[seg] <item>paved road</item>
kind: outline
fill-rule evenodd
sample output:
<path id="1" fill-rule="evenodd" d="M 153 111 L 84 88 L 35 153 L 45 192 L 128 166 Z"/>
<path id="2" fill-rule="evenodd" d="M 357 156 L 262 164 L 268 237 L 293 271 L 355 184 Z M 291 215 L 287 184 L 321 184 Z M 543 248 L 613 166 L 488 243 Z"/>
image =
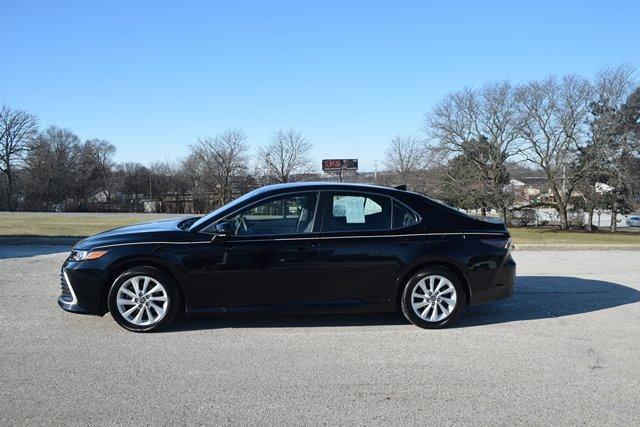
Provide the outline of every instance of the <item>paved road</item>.
<path id="1" fill-rule="evenodd" d="M 131 334 L 118 327 L 108 315 L 102 318 L 69 314 L 57 308 L 58 272 L 66 247 L 0 247 L 0 424 L 45 423 L 195 423 L 199 424 L 402 423 L 576 423 L 639 424 L 640 416 L 640 252 L 516 252 L 519 267 L 518 290 L 512 299 L 467 310 L 457 328 L 443 331 L 426 331 L 413 327 L 395 315 L 363 315 L 183 320 L 165 334 Z"/>

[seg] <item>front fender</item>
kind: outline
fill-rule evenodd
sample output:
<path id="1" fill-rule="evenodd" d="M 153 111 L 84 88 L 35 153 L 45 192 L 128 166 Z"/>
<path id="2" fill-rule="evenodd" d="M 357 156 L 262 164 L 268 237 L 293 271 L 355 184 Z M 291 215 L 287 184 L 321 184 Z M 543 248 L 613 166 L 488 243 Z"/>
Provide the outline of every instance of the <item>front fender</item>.
<path id="1" fill-rule="evenodd" d="M 121 254 L 111 261 L 107 267 L 108 275 L 103 288 L 101 300 L 106 311 L 106 299 L 111 285 L 116 278 L 123 272 L 129 268 L 136 266 L 148 266 L 155 267 L 169 275 L 174 279 L 178 287 L 184 298 L 183 304 L 190 296 L 189 276 L 183 262 L 184 258 L 188 256 L 190 252 L 190 245 L 162 245 L 151 248 L 147 247 L 126 248 Z M 169 246 L 178 246 L 180 247 L 166 248 Z"/>

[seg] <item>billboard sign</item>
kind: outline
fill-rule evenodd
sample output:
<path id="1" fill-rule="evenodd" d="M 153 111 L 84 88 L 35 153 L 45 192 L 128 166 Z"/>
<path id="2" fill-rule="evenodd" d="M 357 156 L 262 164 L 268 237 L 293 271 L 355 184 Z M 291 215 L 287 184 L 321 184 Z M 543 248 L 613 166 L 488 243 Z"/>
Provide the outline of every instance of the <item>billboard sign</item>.
<path id="1" fill-rule="evenodd" d="M 322 159 L 322 170 L 325 172 L 358 171 L 358 159 Z"/>

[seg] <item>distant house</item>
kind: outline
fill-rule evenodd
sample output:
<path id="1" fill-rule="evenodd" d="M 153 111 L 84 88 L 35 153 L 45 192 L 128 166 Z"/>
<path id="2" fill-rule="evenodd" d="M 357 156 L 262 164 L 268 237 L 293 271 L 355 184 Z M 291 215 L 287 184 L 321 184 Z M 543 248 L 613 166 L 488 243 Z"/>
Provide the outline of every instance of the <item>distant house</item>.
<path id="1" fill-rule="evenodd" d="M 612 191 L 615 188 L 604 183 L 599 182 L 595 182 L 595 189 L 596 193 L 601 194 L 607 193 Z"/>
<path id="2" fill-rule="evenodd" d="M 542 192 L 538 178 L 530 179 L 523 178 L 523 181 L 515 179 L 511 179 L 508 185 L 505 186 L 505 190 L 515 195 L 516 203 L 528 203 L 534 201 Z"/>
<path id="3" fill-rule="evenodd" d="M 146 198 L 142 200 L 143 208 L 143 212 L 148 213 L 156 213 L 158 211 L 156 200 Z"/>
<path id="4" fill-rule="evenodd" d="M 112 199 L 112 197 L 109 192 L 105 190 L 101 190 L 90 196 L 89 199 L 88 199 L 90 203 L 105 203 L 110 200 Z"/>
<path id="5" fill-rule="evenodd" d="M 525 196 L 529 199 L 532 199 L 539 195 L 541 192 L 540 188 L 531 186 L 528 186 L 524 191 Z"/>
<path id="6" fill-rule="evenodd" d="M 90 206 L 90 210 L 109 212 L 115 212 L 120 210 L 120 207 L 126 204 L 127 198 L 124 194 L 117 192 L 111 192 L 104 190 L 100 190 L 89 197 L 88 200 Z"/>
<path id="7" fill-rule="evenodd" d="M 506 192 L 512 193 L 517 195 L 522 194 L 522 190 L 525 185 L 524 183 L 520 181 L 515 179 L 511 179 L 509 183 L 504 186 L 503 189 Z"/>

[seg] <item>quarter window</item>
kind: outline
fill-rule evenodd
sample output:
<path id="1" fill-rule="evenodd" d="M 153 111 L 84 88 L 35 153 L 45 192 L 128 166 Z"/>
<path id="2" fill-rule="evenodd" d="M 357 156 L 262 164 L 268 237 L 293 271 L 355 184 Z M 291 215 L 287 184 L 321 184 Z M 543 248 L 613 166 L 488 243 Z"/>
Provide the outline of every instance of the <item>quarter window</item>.
<path id="1" fill-rule="evenodd" d="M 399 228 L 407 227 L 415 224 L 418 222 L 418 218 L 416 214 L 400 203 L 394 200 L 393 205 L 393 223 L 392 225 L 394 229 Z"/>
<path id="2" fill-rule="evenodd" d="M 335 194 L 330 197 L 329 202 L 330 205 L 323 225 L 323 232 L 349 231 L 387 230 L 391 228 L 391 203 L 389 198 L 385 196 L 369 195 L 347 195 Z"/>

